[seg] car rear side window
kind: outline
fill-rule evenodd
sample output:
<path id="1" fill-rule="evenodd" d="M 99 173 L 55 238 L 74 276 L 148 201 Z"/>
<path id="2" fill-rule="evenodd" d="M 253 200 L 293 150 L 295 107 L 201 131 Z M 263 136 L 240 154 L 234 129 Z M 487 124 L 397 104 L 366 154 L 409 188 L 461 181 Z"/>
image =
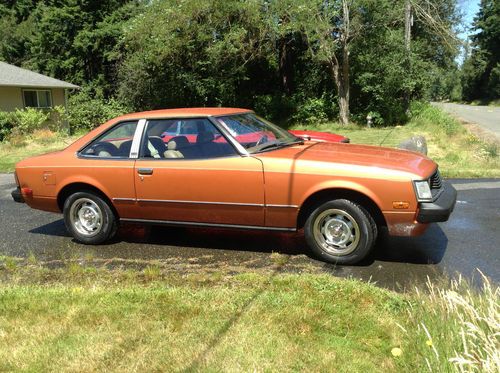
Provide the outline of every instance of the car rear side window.
<path id="1" fill-rule="evenodd" d="M 137 121 L 126 121 L 118 124 L 93 141 L 80 152 L 80 155 L 99 158 L 117 158 L 121 159 L 126 158 L 130 158 L 130 153 L 132 142 L 137 126 Z"/>
<path id="2" fill-rule="evenodd" d="M 190 118 L 188 119 L 168 119 L 152 120 L 148 121 L 146 130 L 141 146 L 141 158 L 172 159 L 208 159 L 222 157 L 232 156 L 237 154 L 233 147 L 213 124 L 207 118 Z"/>

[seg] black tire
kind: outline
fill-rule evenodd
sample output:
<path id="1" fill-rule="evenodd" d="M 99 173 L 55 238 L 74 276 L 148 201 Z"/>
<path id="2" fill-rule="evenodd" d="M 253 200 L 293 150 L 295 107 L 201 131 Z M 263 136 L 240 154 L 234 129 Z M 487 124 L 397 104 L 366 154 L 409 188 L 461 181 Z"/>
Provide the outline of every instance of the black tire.
<path id="1" fill-rule="evenodd" d="M 331 263 L 342 264 L 354 264 L 359 262 L 367 256 L 372 249 L 377 237 L 377 227 L 375 222 L 371 215 L 361 206 L 351 201 L 344 199 L 338 199 L 323 203 L 313 210 L 306 222 L 304 227 L 306 242 L 312 251 L 320 260 Z"/>
<path id="2" fill-rule="evenodd" d="M 83 191 L 72 194 L 65 200 L 63 212 L 65 225 L 68 231 L 78 242 L 91 245 L 100 244 L 112 238 L 116 233 L 118 227 L 117 218 L 106 201 L 96 193 L 89 191 Z"/>

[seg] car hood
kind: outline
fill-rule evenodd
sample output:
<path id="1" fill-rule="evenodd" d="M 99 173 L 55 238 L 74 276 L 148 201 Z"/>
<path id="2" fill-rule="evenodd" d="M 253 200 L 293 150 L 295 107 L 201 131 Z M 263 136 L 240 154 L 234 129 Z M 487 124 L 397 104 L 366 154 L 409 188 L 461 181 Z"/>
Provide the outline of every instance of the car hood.
<path id="1" fill-rule="evenodd" d="M 281 163 L 287 160 L 294 163 L 295 172 L 306 173 L 327 173 L 338 174 L 356 172 L 363 172 L 368 176 L 383 178 L 387 176 L 403 176 L 415 179 L 421 179 L 429 177 L 435 170 L 437 166 L 435 162 L 422 154 L 404 150 L 374 146 L 323 142 L 294 146 L 259 154 L 258 156 L 265 164 L 271 164 L 265 160 L 281 159 Z"/>

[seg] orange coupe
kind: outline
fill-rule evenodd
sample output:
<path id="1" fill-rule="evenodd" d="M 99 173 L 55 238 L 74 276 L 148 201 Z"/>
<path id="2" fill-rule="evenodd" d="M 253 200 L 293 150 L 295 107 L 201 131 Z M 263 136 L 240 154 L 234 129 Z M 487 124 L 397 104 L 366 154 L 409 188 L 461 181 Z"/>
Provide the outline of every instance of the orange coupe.
<path id="1" fill-rule="evenodd" d="M 117 230 L 120 221 L 183 226 L 221 227 L 280 231 L 295 231 L 302 228 L 311 251 L 324 261 L 346 264 L 356 263 L 366 256 L 373 247 L 379 227 L 386 227 L 391 235 L 410 236 L 422 233 L 430 222 L 446 221 L 455 206 L 456 192 L 450 184 L 442 181 L 436 163 L 421 154 L 395 149 L 339 143 L 306 141 L 268 122 L 249 110 L 229 108 L 189 108 L 151 111 L 124 115 L 101 125 L 62 151 L 26 159 L 16 165 L 17 189 L 11 193 L 15 201 L 27 203 L 32 208 L 63 213 L 66 227 L 77 241 L 87 244 L 100 244 L 111 238 Z"/>

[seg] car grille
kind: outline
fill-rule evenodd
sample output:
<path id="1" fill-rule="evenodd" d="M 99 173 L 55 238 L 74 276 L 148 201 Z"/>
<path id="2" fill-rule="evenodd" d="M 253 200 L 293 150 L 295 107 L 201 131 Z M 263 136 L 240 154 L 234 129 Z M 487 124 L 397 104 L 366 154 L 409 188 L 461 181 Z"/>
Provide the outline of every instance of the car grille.
<path id="1" fill-rule="evenodd" d="M 443 190 L 443 185 L 441 177 L 439 170 L 435 170 L 437 171 L 430 177 L 429 182 L 431 190 L 432 198 L 434 201 L 440 195 Z"/>
<path id="2" fill-rule="evenodd" d="M 430 186 L 431 190 L 438 190 L 442 188 L 442 181 L 441 176 L 439 170 L 435 170 L 437 171 L 431 176 L 430 181 Z"/>

